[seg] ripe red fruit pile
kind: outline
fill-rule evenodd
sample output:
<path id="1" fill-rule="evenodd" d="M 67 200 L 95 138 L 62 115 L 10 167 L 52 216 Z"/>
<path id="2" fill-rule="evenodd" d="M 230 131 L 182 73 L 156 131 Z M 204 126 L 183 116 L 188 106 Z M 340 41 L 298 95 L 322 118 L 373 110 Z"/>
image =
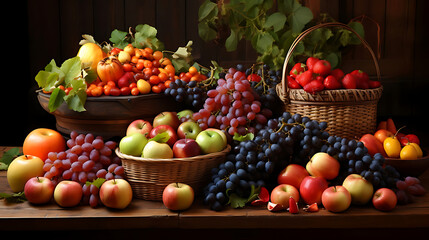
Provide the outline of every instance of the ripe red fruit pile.
<path id="1" fill-rule="evenodd" d="M 349 89 L 362 89 L 377 88 L 381 86 L 380 81 L 373 81 L 369 79 L 368 74 L 360 70 L 355 70 L 345 75 L 341 69 L 331 69 L 331 64 L 327 61 L 311 57 L 307 59 L 306 64 L 302 63 L 296 63 L 287 76 L 288 87 L 292 89 L 299 89 L 303 88 L 306 92 L 313 94 L 322 90 Z"/>

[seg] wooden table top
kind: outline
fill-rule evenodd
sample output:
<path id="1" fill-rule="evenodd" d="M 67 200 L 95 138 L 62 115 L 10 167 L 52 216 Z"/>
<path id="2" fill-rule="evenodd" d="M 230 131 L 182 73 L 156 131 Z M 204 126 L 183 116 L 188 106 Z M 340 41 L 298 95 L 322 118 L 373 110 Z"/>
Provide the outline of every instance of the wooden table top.
<path id="1" fill-rule="evenodd" d="M 124 210 L 114 210 L 104 207 L 92 208 L 88 206 L 81 206 L 65 209 L 60 207 L 54 203 L 40 206 L 33 205 L 27 202 L 21 203 L 8 203 L 0 199 L 0 231 L 29 230 L 77 230 L 130 229 L 243 229 L 300 229 L 304 228 L 325 229 L 353 229 L 362 228 L 367 229 L 378 228 L 401 229 L 418 228 L 429 229 L 429 193 L 424 196 L 416 198 L 415 202 L 403 206 L 399 205 L 391 212 L 381 212 L 369 205 L 362 207 L 353 206 L 343 213 L 332 213 L 322 209 L 316 213 L 308 213 L 301 210 L 299 214 L 291 214 L 287 212 L 270 213 L 265 206 L 259 207 L 248 206 L 242 209 L 226 209 L 220 212 L 211 211 L 201 203 L 201 199 L 197 199 L 189 210 L 181 212 L 174 212 L 165 208 L 161 202 L 147 201 L 136 199 Z M 11 192 L 6 179 L 6 171 L 0 171 L 0 192 Z M 425 188 L 429 190 L 429 170 L 420 177 Z M 11 147 L 0 147 L 0 157 L 6 149 Z"/>

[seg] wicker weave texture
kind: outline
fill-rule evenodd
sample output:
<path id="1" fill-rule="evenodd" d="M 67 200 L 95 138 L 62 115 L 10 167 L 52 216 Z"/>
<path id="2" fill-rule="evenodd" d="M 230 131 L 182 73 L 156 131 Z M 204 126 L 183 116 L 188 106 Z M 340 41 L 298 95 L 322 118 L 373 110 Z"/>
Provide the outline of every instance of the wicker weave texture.
<path id="1" fill-rule="evenodd" d="M 132 187 L 134 196 L 141 199 L 158 201 L 162 200 L 162 194 L 165 187 L 170 183 L 179 182 L 185 183 L 191 186 L 195 192 L 199 192 L 210 179 L 210 172 L 212 168 L 216 167 L 221 163 L 225 161 L 226 154 L 230 151 L 231 147 L 228 145 L 223 151 L 189 158 L 157 159 L 149 159 L 131 156 L 122 153 L 116 148 L 116 154 L 120 157 L 125 170 L 125 177 Z"/>

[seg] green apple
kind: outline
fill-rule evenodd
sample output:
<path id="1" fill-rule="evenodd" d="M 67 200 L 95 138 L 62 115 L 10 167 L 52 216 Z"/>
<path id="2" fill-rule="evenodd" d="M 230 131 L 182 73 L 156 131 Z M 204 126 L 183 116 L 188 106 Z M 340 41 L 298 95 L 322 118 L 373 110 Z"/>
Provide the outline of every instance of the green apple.
<path id="1" fill-rule="evenodd" d="M 220 134 L 224 141 L 226 147 L 227 143 L 227 140 L 228 142 L 226 134 L 222 130 L 215 128 L 208 128 L 204 130 L 211 130 L 216 132 Z"/>
<path id="2" fill-rule="evenodd" d="M 226 146 L 226 144 L 222 136 L 216 131 L 212 130 L 206 130 L 208 129 L 205 130 L 200 132 L 196 138 L 196 142 L 198 143 L 201 148 L 203 154 L 218 152 L 222 151 Z"/>
<path id="3" fill-rule="evenodd" d="M 188 121 L 180 124 L 177 130 L 177 134 L 180 139 L 186 139 L 184 138 L 191 139 L 196 139 L 197 135 L 202 131 L 198 123 L 192 121 Z"/>
<path id="4" fill-rule="evenodd" d="M 122 138 L 119 144 L 120 153 L 121 152 L 128 155 L 137 156 L 141 156 L 142 153 L 144 148 L 148 142 L 148 140 L 143 133 L 135 133 L 128 136 L 126 136 Z"/>
<path id="5" fill-rule="evenodd" d="M 143 151 L 142 157 L 147 158 L 157 158 L 166 159 L 173 158 L 173 152 L 169 145 L 166 143 L 159 143 L 155 141 L 149 141 L 144 148 Z"/>

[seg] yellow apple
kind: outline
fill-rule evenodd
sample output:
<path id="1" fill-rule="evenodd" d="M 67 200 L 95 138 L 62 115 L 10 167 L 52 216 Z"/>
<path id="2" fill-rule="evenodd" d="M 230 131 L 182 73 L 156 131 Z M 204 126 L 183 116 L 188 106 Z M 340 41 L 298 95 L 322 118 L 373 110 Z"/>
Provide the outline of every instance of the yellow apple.
<path id="1" fill-rule="evenodd" d="M 7 179 L 10 186 L 13 192 L 20 192 L 24 190 L 24 187 L 27 181 L 33 177 L 42 176 L 44 173 L 43 168 L 44 162 L 38 157 L 31 155 L 23 155 L 14 159 L 10 164 L 7 171 Z"/>
<path id="2" fill-rule="evenodd" d="M 110 208 L 123 209 L 127 207 L 131 203 L 133 195 L 132 193 L 132 189 L 130 185 L 126 180 L 122 179 L 112 179 L 103 183 L 99 190 L 99 194 L 101 202 L 106 206 Z"/>

